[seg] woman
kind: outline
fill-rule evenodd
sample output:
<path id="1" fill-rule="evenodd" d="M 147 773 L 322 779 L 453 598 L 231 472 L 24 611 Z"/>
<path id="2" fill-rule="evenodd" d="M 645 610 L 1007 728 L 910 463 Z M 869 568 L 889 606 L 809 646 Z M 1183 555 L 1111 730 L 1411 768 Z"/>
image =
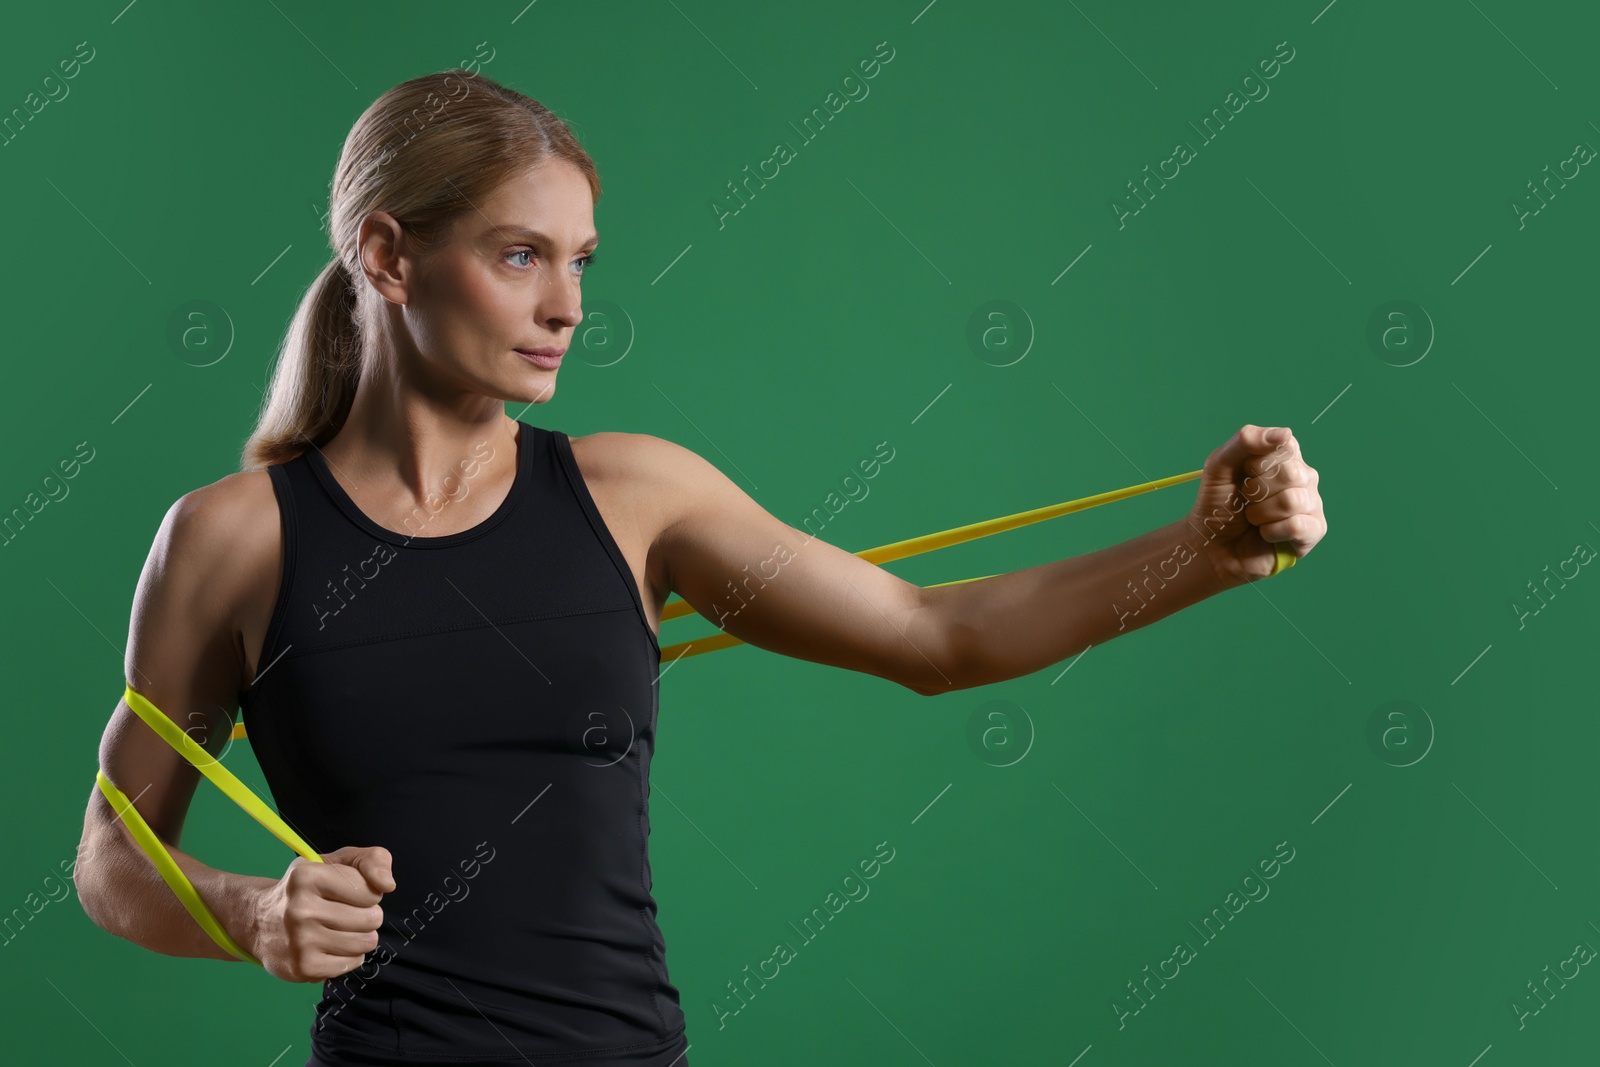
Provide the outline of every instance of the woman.
<path id="1" fill-rule="evenodd" d="M 1208 596 L 1272 573 L 1275 541 L 1304 556 L 1327 531 L 1316 480 L 1288 429 L 1246 425 L 1208 457 L 1195 506 L 1184 520 L 1098 552 L 975 582 L 924 590 L 773 518 L 698 454 L 651 435 L 610 432 L 574 438 L 506 416 L 504 403 L 547 403 L 581 312 L 581 277 L 595 250 L 596 168 L 563 123 L 534 100 L 457 69 L 410 80 L 382 95 L 358 120 L 345 143 L 332 188 L 330 229 L 334 253 L 290 326 L 262 415 L 239 472 L 179 498 L 161 524 L 137 590 L 125 668 L 130 684 L 215 753 L 225 744 L 237 705 L 280 813 L 328 862 L 293 861 L 279 880 L 223 872 L 170 849 L 228 934 L 277 978 L 326 982 L 313 1027 L 311 1064 L 488 1063 L 571 1055 L 590 1065 L 686 1065 L 685 1018 L 667 972 L 647 856 L 649 766 L 656 726 L 660 608 L 673 592 L 744 640 L 784 654 L 878 676 L 930 696 L 1032 673 Z M 92 790 L 77 881 L 84 908 L 104 929 L 165 954 L 231 959 L 191 920 L 99 793 Z M 178 842 L 197 774 L 119 701 L 101 743 L 101 765 L 165 841 Z M 778 559 L 755 588 L 750 565 Z"/>

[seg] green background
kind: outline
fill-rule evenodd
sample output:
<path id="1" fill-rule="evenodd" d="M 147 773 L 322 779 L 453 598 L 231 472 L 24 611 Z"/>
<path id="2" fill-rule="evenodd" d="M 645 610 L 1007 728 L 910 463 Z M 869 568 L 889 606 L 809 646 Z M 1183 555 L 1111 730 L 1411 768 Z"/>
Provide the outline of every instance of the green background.
<path id="1" fill-rule="evenodd" d="M 677 663 L 664 678 L 652 808 L 654 888 L 696 1064 L 1570 1064 L 1595 1062 L 1600 982 L 1588 966 L 1521 1028 L 1512 1005 L 1581 941 L 1600 948 L 1594 654 L 1600 579 L 1581 572 L 1520 629 L 1513 605 L 1582 543 L 1600 547 L 1593 466 L 1597 179 L 1584 170 L 1520 228 L 1512 204 L 1582 141 L 1599 146 L 1594 12 L 1571 2 L 1528 11 L 1501 0 L 1399 4 L 813 3 L 322 4 L 296 0 L 229 6 L 113 0 L 7 13 L 0 113 L 10 113 L 85 39 L 96 56 L 0 153 L 6 219 L 8 350 L 0 508 L 9 513 L 83 440 L 96 456 L 0 553 L 8 723 L 0 773 L 8 822 L 0 910 L 11 914 L 75 851 L 105 719 L 119 697 L 131 595 L 160 518 L 176 497 L 233 471 L 285 324 L 329 252 L 318 219 L 342 139 L 361 110 L 393 83 L 493 50 L 482 72 L 551 106 L 598 160 L 603 254 L 585 289 L 614 308 L 610 354 L 569 361 L 557 399 L 523 417 L 573 434 L 620 429 L 671 438 L 711 459 L 774 515 L 795 524 L 885 439 L 897 454 L 822 537 L 851 550 L 1194 469 L 1242 423 L 1291 426 L 1320 477 L 1331 532 L 1301 566 L 1268 583 L 1234 591 L 1037 674 L 929 700 L 877 679 L 742 647 Z M 281 983 L 248 966 L 163 957 L 105 934 L 69 896 L 8 933 L 1 957 L 8 1062 L 301 1064 L 319 986 Z M 1190 484 L 889 566 L 921 584 L 1030 566 L 1104 547 L 1180 517 L 1194 497 Z M 713 1005 L 883 840 L 896 857 L 750 1004 L 720 1027 Z M 288 851 L 207 785 L 199 792 L 182 845 L 217 867 L 278 875 Z M 221 306 L 235 334 L 213 365 L 167 342 L 173 311 L 192 299 Z M 1207 945 L 1191 931 L 1281 841 L 1296 851 L 1269 888 Z M 1209 145 L 1191 129 L 1285 40 L 1295 56 Z M 810 144 L 796 125 L 885 41 L 894 56 Z M 1120 229 L 1111 203 L 1183 139 L 1197 157 Z M 1120 1029 L 1114 1004 L 1183 939 L 1198 956 Z M 796 157 L 720 229 L 712 205 L 782 140 Z M 995 299 L 1016 305 L 1004 349 L 969 345 L 973 316 Z M 1008 701 L 1007 761 L 968 741 L 974 716 Z M 1367 340 L 1372 314 L 1395 299 L 1418 307 L 1385 348 Z M 1368 730 L 1389 700 L 1413 707 L 1386 748 Z M 666 624 L 664 645 L 711 630 L 696 619 Z M 246 744 L 227 763 L 264 791 Z"/>

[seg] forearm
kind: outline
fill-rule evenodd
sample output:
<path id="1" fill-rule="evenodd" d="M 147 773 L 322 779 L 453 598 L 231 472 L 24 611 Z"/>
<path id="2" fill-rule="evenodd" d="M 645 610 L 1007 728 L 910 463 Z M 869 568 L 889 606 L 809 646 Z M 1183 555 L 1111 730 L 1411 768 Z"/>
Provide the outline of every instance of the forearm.
<path id="1" fill-rule="evenodd" d="M 174 956 L 235 960 L 201 928 L 115 815 L 97 826 L 73 871 L 81 903 L 91 920 L 109 932 L 157 953 Z M 234 943 L 255 957 L 255 903 L 260 893 L 276 884 L 275 879 L 232 873 L 210 867 L 170 844 L 168 850 L 209 910 Z"/>
<path id="2" fill-rule="evenodd" d="M 981 580 L 927 589 L 928 619 L 942 638 L 929 643 L 945 651 L 946 680 L 936 679 L 926 689 L 941 692 L 989 684 L 1032 673 L 1156 621 L 1230 587 L 1216 571 L 1203 549 L 1204 533 L 1181 521 L 1097 551 Z"/>

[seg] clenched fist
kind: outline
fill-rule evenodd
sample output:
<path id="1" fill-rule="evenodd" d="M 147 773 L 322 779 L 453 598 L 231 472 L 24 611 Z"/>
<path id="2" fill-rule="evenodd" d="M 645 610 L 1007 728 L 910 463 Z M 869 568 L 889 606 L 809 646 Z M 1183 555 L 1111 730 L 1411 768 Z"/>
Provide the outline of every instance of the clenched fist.
<path id="1" fill-rule="evenodd" d="M 390 853 L 385 848 L 348 846 L 323 855 L 324 863 L 313 863 L 297 855 L 279 881 L 262 893 L 255 906 L 253 948 L 264 969 L 278 978 L 295 982 L 317 982 L 342 975 L 361 965 L 366 954 L 377 946 L 383 915 L 379 902 L 383 894 L 395 890 Z"/>
<path id="2" fill-rule="evenodd" d="M 1290 428 L 1246 424 L 1206 459 L 1189 525 L 1202 534 L 1205 553 L 1224 584 L 1243 584 L 1272 574 L 1278 544 L 1292 551 L 1296 559 L 1304 557 L 1325 537 L 1328 527 L 1318 489 L 1319 473 L 1306 463 Z"/>

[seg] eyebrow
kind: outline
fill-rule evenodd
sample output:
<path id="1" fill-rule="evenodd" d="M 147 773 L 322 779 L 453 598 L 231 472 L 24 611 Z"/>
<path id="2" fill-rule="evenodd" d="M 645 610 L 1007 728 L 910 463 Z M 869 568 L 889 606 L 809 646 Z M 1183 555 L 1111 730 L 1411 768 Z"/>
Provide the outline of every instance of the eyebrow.
<path id="1" fill-rule="evenodd" d="M 552 246 L 554 241 L 542 232 L 525 227 L 515 226 L 492 226 L 480 233 L 479 237 L 480 241 L 492 238 L 521 238 L 527 243 L 547 247 Z M 597 232 L 591 234 L 579 247 L 596 244 L 600 239 Z"/>

